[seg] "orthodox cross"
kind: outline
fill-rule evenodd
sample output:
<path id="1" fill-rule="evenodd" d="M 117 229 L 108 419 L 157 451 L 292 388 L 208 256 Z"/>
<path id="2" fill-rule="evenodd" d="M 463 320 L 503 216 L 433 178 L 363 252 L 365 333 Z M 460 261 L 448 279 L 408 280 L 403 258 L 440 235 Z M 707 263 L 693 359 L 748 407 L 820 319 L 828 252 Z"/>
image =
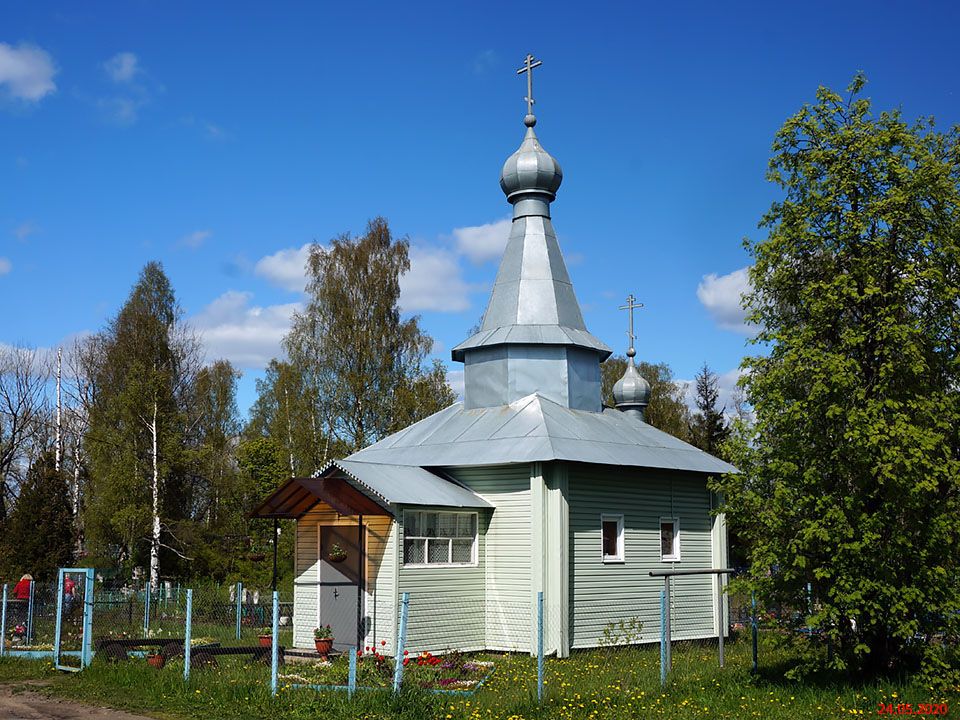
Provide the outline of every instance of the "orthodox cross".
<path id="1" fill-rule="evenodd" d="M 626 305 L 618 307 L 622 310 L 624 309 L 628 310 L 629 320 L 629 328 L 628 335 L 630 342 L 630 349 L 634 350 L 634 341 L 635 337 L 634 332 L 634 309 L 639 309 L 645 306 L 641 303 L 637 303 L 635 298 L 631 293 L 626 299 Z"/>
<path id="2" fill-rule="evenodd" d="M 517 70 L 517 74 L 527 73 L 527 83 L 528 87 L 527 96 L 524 98 L 528 106 L 528 114 L 532 116 L 534 101 L 533 97 L 532 70 L 542 65 L 542 61 L 535 59 L 533 55 L 529 54 L 526 57 L 524 66 Z"/>

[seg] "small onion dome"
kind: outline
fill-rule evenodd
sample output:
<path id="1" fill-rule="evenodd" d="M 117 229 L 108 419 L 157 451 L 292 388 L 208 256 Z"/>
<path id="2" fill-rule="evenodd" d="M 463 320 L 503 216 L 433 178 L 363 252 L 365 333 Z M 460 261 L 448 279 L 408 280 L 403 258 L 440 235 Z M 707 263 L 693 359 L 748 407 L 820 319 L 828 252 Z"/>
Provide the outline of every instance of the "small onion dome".
<path id="1" fill-rule="evenodd" d="M 635 349 L 631 348 L 627 351 L 628 359 L 627 367 L 623 376 L 614 385 L 613 392 L 616 408 L 624 412 L 638 413 L 640 418 L 643 419 L 643 413 L 649 403 L 651 392 L 650 384 L 639 374 L 634 362 Z"/>
<path id="2" fill-rule="evenodd" d="M 533 128 L 536 123 L 535 115 L 526 115 L 524 122 L 528 129 L 520 148 L 505 161 L 501 174 L 500 185 L 509 202 L 514 202 L 527 193 L 545 194 L 551 202 L 562 181 L 562 171 L 558 162 L 542 148 Z"/>

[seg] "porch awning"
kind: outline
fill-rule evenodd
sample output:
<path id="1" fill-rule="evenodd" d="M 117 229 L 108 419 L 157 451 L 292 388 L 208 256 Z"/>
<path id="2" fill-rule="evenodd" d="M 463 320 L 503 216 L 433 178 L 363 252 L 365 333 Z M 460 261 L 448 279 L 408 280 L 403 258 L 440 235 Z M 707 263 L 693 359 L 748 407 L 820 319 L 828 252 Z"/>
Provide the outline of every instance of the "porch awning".
<path id="1" fill-rule="evenodd" d="M 388 516 L 392 514 L 375 501 L 354 487 L 342 477 L 307 477 L 290 479 L 260 503 L 250 514 L 252 518 L 298 519 L 319 502 L 324 502 L 342 515 L 373 515 Z"/>

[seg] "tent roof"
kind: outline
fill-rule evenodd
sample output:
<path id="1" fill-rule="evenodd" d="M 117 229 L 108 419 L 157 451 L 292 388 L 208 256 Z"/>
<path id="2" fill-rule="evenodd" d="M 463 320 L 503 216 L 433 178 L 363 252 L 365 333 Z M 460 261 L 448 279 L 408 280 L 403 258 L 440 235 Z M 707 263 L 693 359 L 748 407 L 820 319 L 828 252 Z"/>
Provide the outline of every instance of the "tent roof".
<path id="1" fill-rule="evenodd" d="M 608 408 L 598 413 L 567 408 L 534 393 L 505 406 L 466 409 L 459 402 L 348 457 L 346 463 L 382 463 L 411 466 L 453 467 L 558 460 L 717 474 L 737 471 L 733 466 L 630 415 Z"/>

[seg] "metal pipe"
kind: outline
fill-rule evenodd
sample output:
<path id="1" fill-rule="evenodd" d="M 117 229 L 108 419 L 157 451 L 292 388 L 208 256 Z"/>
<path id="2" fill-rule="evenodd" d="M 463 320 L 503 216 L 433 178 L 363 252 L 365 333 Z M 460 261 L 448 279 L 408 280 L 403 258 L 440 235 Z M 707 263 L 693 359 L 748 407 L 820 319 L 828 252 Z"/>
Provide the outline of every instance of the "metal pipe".
<path id="1" fill-rule="evenodd" d="M 755 593 L 751 593 L 751 614 L 752 636 L 752 672 L 756 673 L 758 670 L 758 626 L 756 604 L 756 598 Z"/>
<path id="2" fill-rule="evenodd" d="M 668 577 L 690 575 L 715 574 L 731 574 L 735 570 L 730 568 L 720 569 L 707 568 L 707 569 L 671 570 L 665 570 L 649 571 L 649 577 Z"/>
<path id="3" fill-rule="evenodd" d="M 671 612 L 670 581 L 670 575 L 664 575 L 664 582 L 665 608 L 665 616 L 664 627 L 666 642 L 666 661 L 665 666 L 668 673 L 672 670 L 672 642 L 671 621 L 670 610 Z"/>
<path id="4" fill-rule="evenodd" d="M 667 660 L 667 648 L 668 644 L 667 637 L 667 600 L 666 589 L 662 589 L 660 595 L 661 621 L 660 626 L 661 639 L 660 658 L 660 669 L 661 685 L 665 687 L 667 676 L 666 664 Z"/>
<path id="5" fill-rule="evenodd" d="M 538 696 L 538 702 L 542 702 L 544 675 L 543 626 L 543 592 L 539 590 L 537 598 L 537 666 L 538 684 L 537 688 Z"/>
<path id="6" fill-rule="evenodd" d="M 719 667 L 724 668 L 724 638 L 725 630 L 723 620 L 724 616 L 723 607 L 723 588 L 722 577 L 718 575 L 717 580 L 717 593 L 716 597 L 717 603 L 717 618 L 718 640 L 718 647 Z"/>
<path id="7" fill-rule="evenodd" d="M 271 689 L 272 695 L 276 696 L 278 683 L 278 644 L 279 622 L 279 599 L 277 591 L 273 591 L 272 624 L 271 663 Z"/>
<path id="8" fill-rule="evenodd" d="M 402 596 L 396 648 L 395 649 L 395 664 L 393 689 L 394 693 L 399 692 L 402 681 L 403 669 L 403 655 L 406 635 L 409 606 L 409 592 L 404 592 Z"/>
<path id="9" fill-rule="evenodd" d="M 272 583 L 271 587 L 272 591 L 277 591 L 278 557 L 278 542 L 279 520 L 274 517 L 273 524 L 273 564 Z"/>
<path id="10" fill-rule="evenodd" d="M 184 645 L 184 680 L 189 681 L 191 662 L 192 638 L 192 589 L 187 589 L 186 594 L 186 621 Z"/>
<path id="11" fill-rule="evenodd" d="M 8 584 L 4 583 L 2 590 L 2 612 L 0 612 L 0 658 L 5 654 L 5 648 L 6 644 L 5 640 L 6 634 L 7 607 L 8 591 Z"/>

